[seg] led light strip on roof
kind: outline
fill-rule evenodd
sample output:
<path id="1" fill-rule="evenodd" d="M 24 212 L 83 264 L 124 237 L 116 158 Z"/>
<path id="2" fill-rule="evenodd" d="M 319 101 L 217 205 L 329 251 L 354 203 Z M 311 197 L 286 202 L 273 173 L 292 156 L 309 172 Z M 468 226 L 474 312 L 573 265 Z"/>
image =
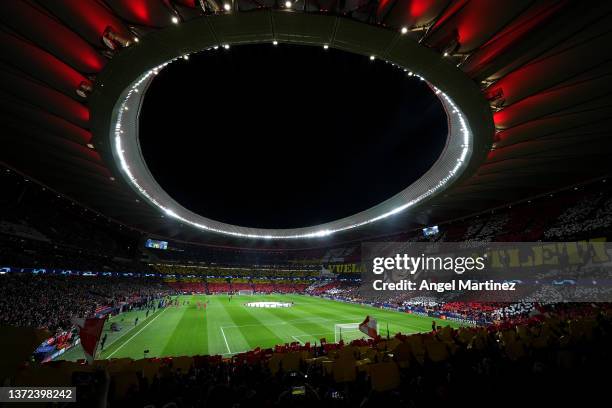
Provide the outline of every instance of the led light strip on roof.
<path id="1" fill-rule="evenodd" d="M 125 90 L 115 105 L 112 118 L 113 155 L 117 160 L 125 178 L 136 191 L 166 216 L 203 231 L 212 232 L 237 237 L 256 239 L 299 239 L 324 237 L 370 224 L 407 210 L 446 188 L 450 182 L 459 177 L 465 168 L 472 152 L 472 134 L 469 125 L 460 109 L 444 91 L 427 82 L 439 99 L 446 111 L 448 123 L 448 135 L 445 148 L 436 162 L 423 176 L 399 193 L 387 200 L 369 209 L 345 218 L 312 227 L 289 229 L 265 229 L 244 227 L 223 223 L 203 217 L 188 210 L 171 198 L 159 185 L 149 171 L 140 150 L 138 138 L 138 117 L 143 98 L 149 85 L 157 73 L 171 63 L 180 58 L 187 59 L 189 54 L 182 54 L 145 72 Z M 424 81 L 424 77 L 394 63 L 394 66 L 404 70 L 408 76 L 414 76 Z M 220 47 L 208 47 L 206 51 L 215 50 Z M 229 48 L 229 44 L 222 44 L 225 49 Z"/>

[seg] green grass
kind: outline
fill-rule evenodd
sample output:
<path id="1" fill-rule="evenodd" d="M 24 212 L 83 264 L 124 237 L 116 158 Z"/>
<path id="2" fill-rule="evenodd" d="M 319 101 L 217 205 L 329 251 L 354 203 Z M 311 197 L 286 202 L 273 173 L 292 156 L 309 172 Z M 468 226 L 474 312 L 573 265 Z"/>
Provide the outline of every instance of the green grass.
<path id="1" fill-rule="evenodd" d="M 387 324 L 391 335 L 401 332 L 406 334 L 431 331 L 432 318 L 300 295 L 272 295 L 234 296 L 230 302 L 227 295 L 197 295 L 180 297 L 181 306 L 161 309 L 145 318 L 145 311 L 132 311 L 113 317 L 104 328 L 108 336 L 105 348 L 96 358 L 119 358 L 124 357 L 143 358 L 145 349 L 149 350 L 148 357 L 214 354 L 230 355 L 258 347 L 267 347 L 296 341 L 313 343 L 324 337 L 330 342 L 334 341 L 334 325 L 338 323 L 359 323 L 369 314 L 377 319 L 381 335 L 386 335 Z M 246 307 L 243 303 L 260 300 L 294 302 L 291 308 L 263 309 Z M 82 349 L 78 346 L 64 354 L 60 359 L 73 360 L 83 358 Z M 117 322 L 123 329 L 118 332 L 110 332 L 111 322 Z M 209 300 L 209 304 L 205 311 L 196 307 L 196 303 Z M 438 324 L 459 327 L 459 323 L 437 320 Z M 183 300 L 187 300 L 190 304 L 182 306 Z M 138 324 L 134 325 L 135 316 L 139 318 Z"/>

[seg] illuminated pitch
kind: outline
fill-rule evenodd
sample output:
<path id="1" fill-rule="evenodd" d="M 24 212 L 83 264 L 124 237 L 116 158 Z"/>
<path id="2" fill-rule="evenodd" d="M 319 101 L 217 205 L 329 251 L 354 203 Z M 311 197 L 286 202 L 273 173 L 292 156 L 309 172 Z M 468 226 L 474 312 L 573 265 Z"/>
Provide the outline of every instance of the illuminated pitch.
<path id="1" fill-rule="evenodd" d="M 368 314 L 377 320 L 379 333 L 384 338 L 387 334 L 387 326 L 391 336 L 398 332 L 405 333 L 430 332 L 434 320 L 438 326 L 460 327 L 459 323 L 411 314 L 301 295 L 256 295 L 249 296 L 232 296 L 231 300 L 227 295 L 204 295 L 182 296 L 177 307 L 172 306 L 160 309 L 146 316 L 144 311 L 132 311 L 113 317 L 106 325 L 105 332 L 108 336 L 105 348 L 97 357 L 102 359 L 129 357 L 133 358 L 215 354 L 228 356 L 260 347 L 265 348 L 288 343 L 319 344 L 322 338 L 331 343 L 342 338 L 348 341 L 363 337 L 355 322 L 362 322 Z M 268 308 L 252 308 L 245 305 L 252 302 L 288 304 L 292 307 Z M 84 357 L 80 348 L 76 347 L 58 358 L 72 360 Z M 112 323 L 121 328 L 118 332 L 109 329 Z M 135 317 L 139 317 L 138 323 L 134 325 Z"/>

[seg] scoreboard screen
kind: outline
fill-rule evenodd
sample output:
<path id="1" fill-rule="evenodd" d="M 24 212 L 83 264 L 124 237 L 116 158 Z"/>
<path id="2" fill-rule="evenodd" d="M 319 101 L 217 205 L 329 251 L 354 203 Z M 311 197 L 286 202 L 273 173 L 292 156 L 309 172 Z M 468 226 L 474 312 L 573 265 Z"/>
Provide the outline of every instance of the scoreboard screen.
<path id="1" fill-rule="evenodd" d="M 166 250 L 168 246 L 168 242 L 166 241 L 155 240 L 151 239 L 147 239 L 145 243 L 145 247 L 149 248 Z"/>
<path id="2" fill-rule="evenodd" d="M 439 233 L 439 229 L 437 225 L 436 226 L 428 227 L 423 229 L 423 234 L 426 238 L 427 237 L 435 235 Z"/>

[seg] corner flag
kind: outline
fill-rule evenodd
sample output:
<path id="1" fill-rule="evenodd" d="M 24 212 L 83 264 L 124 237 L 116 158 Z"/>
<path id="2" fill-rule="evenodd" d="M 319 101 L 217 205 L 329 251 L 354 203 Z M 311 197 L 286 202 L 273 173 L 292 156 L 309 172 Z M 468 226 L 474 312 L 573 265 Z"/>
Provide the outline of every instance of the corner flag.
<path id="1" fill-rule="evenodd" d="M 376 338 L 378 336 L 377 329 L 377 322 L 375 318 L 371 317 L 368 315 L 364 321 L 359 325 L 359 330 L 367 335 L 372 338 Z"/>
<path id="2" fill-rule="evenodd" d="M 86 318 L 88 319 L 78 318 L 72 319 L 73 323 L 79 327 L 79 332 L 80 342 L 85 354 L 87 360 L 90 364 L 93 362 L 97 348 L 103 329 L 106 317 L 102 318 Z"/>

